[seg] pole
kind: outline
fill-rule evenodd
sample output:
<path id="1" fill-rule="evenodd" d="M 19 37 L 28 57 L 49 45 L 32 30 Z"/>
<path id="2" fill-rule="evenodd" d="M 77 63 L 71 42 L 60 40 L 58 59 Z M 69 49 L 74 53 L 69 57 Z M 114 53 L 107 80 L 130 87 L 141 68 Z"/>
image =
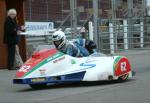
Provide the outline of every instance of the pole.
<path id="1" fill-rule="evenodd" d="M 128 36 L 129 38 L 132 37 L 133 37 L 132 30 L 133 26 L 132 28 L 133 25 L 132 18 L 132 12 L 133 4 L 133 0 L 127 0 L 128 10 Z M 128 38 L 129 47 L 130 48 L 131 48 L 134 46 L 130 43 L 133 43 L 133 39 L 129 39 Z"/>
<path id="2" fill-rule="evenodd" d="M 110 39 L 110 53 L 113 54 L 114 54 L 114 46 L 115 48 L 114 41 L 114 35 L 113 24 L 111 23 L 109 23 L 109 29 L 110 37 L 109 35 Z"/>
<path id="3" fill-rule="evenodd" d="M 112 26 L 114 32 L 115 29 L 115 27 L 116 29 L 118 25 L 116 25 L 116 0 L 111 0 L 112 12 L 112 22 L 113 28 Z M 114 43 L 115 46 L 113 47 L 117 50 L 118 47 L 117 42 L 117 35 L 116 31 L 113 33 L 115 45 Z"/>
<path id="4" fill-rule="evenodd" d="M 47 12 L 46 18 L 48 22 L 49 19 L 49 11 L 48 0 L 46 0 L 46 14 Z"/>
<path id="5" fill-rule="evenodd" d="M 143 25 L 143 21 L 141 21 L 140 24 L 140 47 L 143 48 L 144 42 L 144 35 L 143 31 L 144 31 Z"/>
<path id="6" fill-rule="evenodd" d="M 113 26 L 115 24 L 116 12 L 116 0 L 111 0 L 112 10 L 112 16 Z"/>
<path id="7" fill-rule="evenodd" d="M 93 1 L 94 40 L 98 48 L 100 44 L 98 43 L 98 0 L 92 0 Z M 99 48 L 98 49 L 99 49 Z"/>
<path id="8" fill-rule="evenodd" d="M 127 31 L 128 33 L 127 24 L 127 20 L 124 19 L 123 22 L 123 26 L 124 30 L 123 28 L 124 32 L 124 49 L 127 50 L 128 48 L 128 38 Z"/>
<path id="9" fill-rule="evenodd" d="M 89 39 L 92 40 L 93 40 L 93 25 L 91 21 L 90 20 L 88 24 L 89 26 Z"/>
<path id="10" fill-rule="evenodd" d="M 32 20 L 32 5 L 31 0 L 29 2 L 29 10 L 30 20 Z"/>
<path id="11" fill-rule="evenodd" d="M 75 0 L 70 0 L 70 4 L 71 16 L 71 26 L 72 34 L 72 38 L 76 37 L 75 36 L 74 34 L 78 33 L 77 32 L 77 1 Z"/>

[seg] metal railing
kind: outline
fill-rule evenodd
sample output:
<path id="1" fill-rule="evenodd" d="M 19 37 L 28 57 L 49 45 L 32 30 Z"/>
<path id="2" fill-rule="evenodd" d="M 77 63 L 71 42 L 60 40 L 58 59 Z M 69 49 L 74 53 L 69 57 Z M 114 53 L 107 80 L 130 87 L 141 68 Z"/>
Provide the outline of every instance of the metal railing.
<path id="1" fill-rule="evenodd" d="M 118 51 L 134 49 L 139 49 L 137 50 L 146 49 L 150 49 L 150 48 L 144 48 L 150 46 L 150 23 L 149 25 L 150 18 L 149 17 L 145 18 L 133 19 L 133 21 L 139 20 L 131 25 L 128 25 L 128 20 L 124 19 L 118 19 L 112 20 L 104 19 L 100 21 L 99 26 L 99 34 L 98 38 L 99 48 L 98 46 L 99 51 L 106 53 L 110 53 L 112 54 Z M 28 57 L 32 56 L 31 55 L 38 45 L 48 44 L 52 44 L 51 37 L 51 35 L 46 35 L 48 36 L 27 36 L 27 43 Z M 71 33 L 67 33 L 67 39 L 71 39 L 72 38 Z"/>
<path id="2" fill-rule="evenodd" d="M 132 25 L 127 25 L 129 24 L 127 19 L 119 19 L 111 20 L 105 19 L 100 21 L 99 26 L 99 42 L 100 44 L 99 49 L 103 52 L 111 53 L 112 54 L 116 52 L 117 51 L 131 49 L 149 49 L 144 47 L 150 46 L 150 26 L 149 22 L 150 18 L 148 17 L 145 18 L 138 18 L 132 19 Z M 133 22 L 134 21 L 136 22 Z"/>

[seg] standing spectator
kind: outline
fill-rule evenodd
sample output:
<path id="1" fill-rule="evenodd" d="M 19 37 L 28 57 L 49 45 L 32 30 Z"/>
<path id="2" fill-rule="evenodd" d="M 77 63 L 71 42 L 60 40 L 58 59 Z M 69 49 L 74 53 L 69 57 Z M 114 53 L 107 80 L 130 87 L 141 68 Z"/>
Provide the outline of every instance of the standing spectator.
<path id="1" fill-rule="evenodd" d="M 18 69 L 23 65 L 23 61 L 20 55 L 19 51 L 19 47 L 20 46 L 16 45 L 15 56 L 15 60 L 14 65 L 16 68 L 17 69 Z"/>
<path id="2" fill-rule="evenodd" d="M 17 13 L 15 9 L 10 9 L 7 14 L 7 16 L 4 26 L 4 43 L 7 44 L 8 52 L 8 70 L 15 70 L 16 68 L 15 66 L 14 68 L 14 64 L 15 56 L 16 46 L 19 40 L 17 39 L 19 39 L 18 35 L 20 32 L 18 29 L 17 20 L 16 22 L 16 17 Z"/>

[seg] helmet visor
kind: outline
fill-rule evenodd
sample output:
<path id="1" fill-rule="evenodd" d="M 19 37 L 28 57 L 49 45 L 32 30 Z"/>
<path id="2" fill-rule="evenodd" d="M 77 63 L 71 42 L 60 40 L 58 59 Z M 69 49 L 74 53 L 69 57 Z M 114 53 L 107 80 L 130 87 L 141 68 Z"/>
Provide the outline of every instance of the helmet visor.
<path id="1" fill-rule="evenodd" d="M 55 41 L 53 41 L 55 46 L 56 46 L 56 48 L 63 42 L 62 38 L 61 40 Z"/>

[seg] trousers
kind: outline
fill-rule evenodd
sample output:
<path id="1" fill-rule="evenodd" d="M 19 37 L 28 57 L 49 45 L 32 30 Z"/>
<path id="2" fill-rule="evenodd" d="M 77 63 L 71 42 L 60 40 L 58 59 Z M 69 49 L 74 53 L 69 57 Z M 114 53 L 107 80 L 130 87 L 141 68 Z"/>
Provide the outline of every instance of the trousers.
<path id="1" fill-rule="evenodd" d="M 19 48 L 18 45 L 16 45 L 15 56 L 14 66 L 17 67 L 19 67 L 23 65 L 23 61 L 21 57 L 19 52 Z"/>
<path id="2" fill-rule="evenodd" d="M 15 54 L 16 46 L 15 44 L 7 44 L 8 50 L 8 69 L 13 69 L 14 67 Z"/>

